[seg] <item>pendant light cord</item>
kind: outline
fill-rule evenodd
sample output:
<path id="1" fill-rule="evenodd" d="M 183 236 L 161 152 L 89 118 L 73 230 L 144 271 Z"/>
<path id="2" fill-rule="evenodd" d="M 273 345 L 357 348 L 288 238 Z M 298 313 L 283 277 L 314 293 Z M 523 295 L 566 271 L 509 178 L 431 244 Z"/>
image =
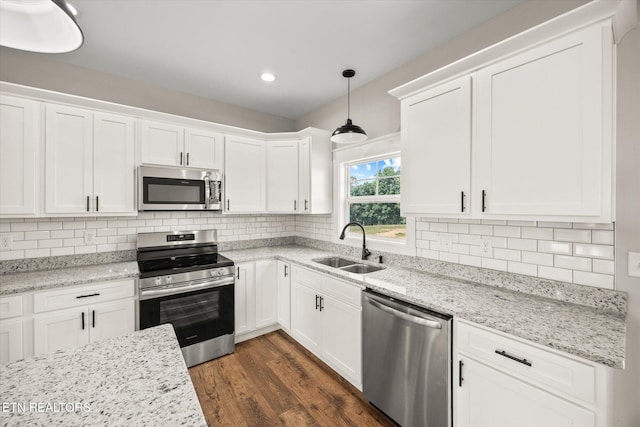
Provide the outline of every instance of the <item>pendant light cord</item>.
<path id="1" fill-rule="evenodd" d="M 351 77 L 347 78 L 348 84 L 348 119 L 350 119 L 350 78 Z"/>

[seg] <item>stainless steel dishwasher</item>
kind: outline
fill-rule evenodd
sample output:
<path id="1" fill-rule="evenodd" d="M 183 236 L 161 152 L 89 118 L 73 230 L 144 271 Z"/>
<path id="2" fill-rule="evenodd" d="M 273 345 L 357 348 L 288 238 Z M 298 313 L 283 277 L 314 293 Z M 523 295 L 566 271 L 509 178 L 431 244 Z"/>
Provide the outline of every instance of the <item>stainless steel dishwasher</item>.
<path id="1" fill-rule="evenodd" d="M 363 394 L 374 405 L 403 427 L 448 427 L 452 426 L 451 381 L 451 345 L 452 317 L 421 308 L 374 292 L 368 289 L 363 292 Z"/>

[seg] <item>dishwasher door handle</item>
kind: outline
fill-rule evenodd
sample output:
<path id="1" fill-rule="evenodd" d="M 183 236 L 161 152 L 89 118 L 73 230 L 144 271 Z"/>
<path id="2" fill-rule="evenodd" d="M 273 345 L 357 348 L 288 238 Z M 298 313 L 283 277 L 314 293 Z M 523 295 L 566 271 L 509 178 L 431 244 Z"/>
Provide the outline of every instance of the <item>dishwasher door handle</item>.
<path id="1" fill-rule="evenodd" d="M 388 313 L 407 321 L 424 326 L 436 329 L 442 329 L 442 325 L 440 322 L 423 318 L 405 313 L 380 303 L 371 299 L 367 298 L 368 303 L 380 310 Z"/>

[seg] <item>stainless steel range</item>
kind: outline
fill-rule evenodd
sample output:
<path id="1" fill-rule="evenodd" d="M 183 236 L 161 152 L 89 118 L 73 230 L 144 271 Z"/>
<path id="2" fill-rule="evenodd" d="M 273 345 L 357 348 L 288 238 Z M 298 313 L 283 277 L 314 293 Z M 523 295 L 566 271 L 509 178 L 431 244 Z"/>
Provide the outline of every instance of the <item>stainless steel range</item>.
<path id="1" fill-rule="evenodd" d="M 137 237 L 137 260 L 141 274 L 139 282 L 139 308 L 140 330 L 166 323 L 173 325 L 188 367 L 234 352 L 234 262 L 218 253 L 216 230 L 199 230 L 149 233 L 140 233 Z"/>

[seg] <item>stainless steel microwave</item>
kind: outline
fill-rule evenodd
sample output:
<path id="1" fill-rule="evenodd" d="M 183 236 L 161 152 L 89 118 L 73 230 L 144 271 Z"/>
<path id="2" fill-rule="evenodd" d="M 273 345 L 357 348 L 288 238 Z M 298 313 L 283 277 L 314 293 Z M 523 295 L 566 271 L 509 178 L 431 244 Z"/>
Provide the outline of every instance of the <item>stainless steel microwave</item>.
<path id="1" fill-rule="evenodd" d="M 221 187 L 222 189 L 221 174 L 218 170 L 198 170 L 163 167 L 139 166 L 138 171 L 138 211 L 204 210 L 217 211 L 221 210 L 222 202 Z"/>

